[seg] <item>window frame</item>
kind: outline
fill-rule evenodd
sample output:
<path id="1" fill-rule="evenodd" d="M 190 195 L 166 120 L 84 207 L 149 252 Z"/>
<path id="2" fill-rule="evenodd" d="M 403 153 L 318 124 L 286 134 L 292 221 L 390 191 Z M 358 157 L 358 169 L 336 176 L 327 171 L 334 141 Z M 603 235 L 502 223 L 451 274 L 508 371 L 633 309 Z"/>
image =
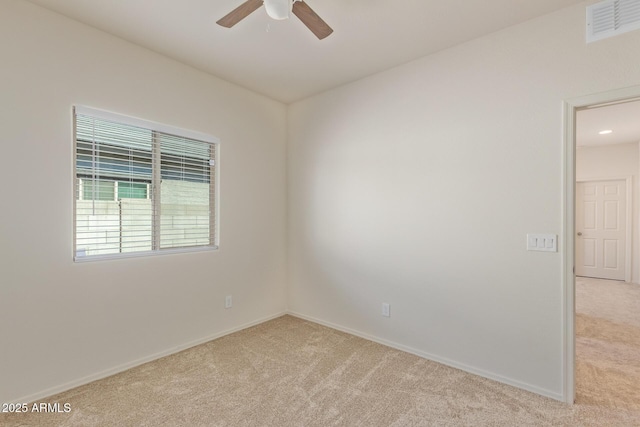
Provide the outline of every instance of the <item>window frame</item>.
<path id="1" fill-rule="evenodd" d="M 84 106 L 76 105 L 72 109 L 73 168 L 72 185 L 73 213 L 72 218 L 73 240 L 72 244 L 74 261 L 79 263 L 106 260 L 123 259 L 193 252 L 211 251 L 219 249 L 219 224 L 220 176 L 220 139 L 208 134 L 125 115 Z M 211 190 L 209 224 L 210 245 L 163 248 L 142 251 L 82 256 L 78 256 L 77 249 L 77 172 L 77 115 L 84 115 L 125 125 L 134 126 L 165 134 L 191 139 L 210 144 L 214 155 L 214 162 L 210 185 L 214 187 Z M 152 219 L 154 223 L 154 230 L 159 240 L 160 232 L 155 223 L 160 219 L 154 215 Z M 159 166 L 154 159 L 153 174 L 160 173 Z M 147 198 L 152 198 L 153 185 L 148 185 Z M 159 161 L 160 153 L 156 153 Z"/>

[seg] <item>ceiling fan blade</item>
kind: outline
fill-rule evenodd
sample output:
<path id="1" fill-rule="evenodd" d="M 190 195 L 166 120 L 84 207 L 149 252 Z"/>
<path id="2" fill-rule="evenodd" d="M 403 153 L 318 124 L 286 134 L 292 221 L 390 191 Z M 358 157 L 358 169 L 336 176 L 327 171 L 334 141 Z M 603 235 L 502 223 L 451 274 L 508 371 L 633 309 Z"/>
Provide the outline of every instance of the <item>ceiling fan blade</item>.
<path id="1" fill-rule="evenodd" d="M 330 35 L 334 31 L 303 1 L 296 1 L 293 5 L 293 12 L 303 23 L 306 26 L 315 34 L 317 38 L 321 40 Z"/>
<path id="2" fill-rule="evenodd" d="M 230 28 L 236 24 L 256 10 L 263 4 L 263 0 L 247 0 L 242 4 L 224 17 L 217 21 L 217 24 L 227 28 Z"/>

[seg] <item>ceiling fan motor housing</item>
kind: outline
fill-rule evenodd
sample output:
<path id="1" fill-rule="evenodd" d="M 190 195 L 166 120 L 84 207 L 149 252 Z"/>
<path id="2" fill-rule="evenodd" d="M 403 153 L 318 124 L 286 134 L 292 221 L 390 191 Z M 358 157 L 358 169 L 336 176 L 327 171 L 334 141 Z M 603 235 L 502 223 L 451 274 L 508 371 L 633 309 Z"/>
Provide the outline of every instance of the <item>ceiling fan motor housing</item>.
<path id="1" fill-rule="evenodd" d="M 264 5 L 267 13 L 270 18 L 277 20 L 281 20 L 288 19 L 290 15 L 292 8 L 293 0 L 264 0 Z"/>

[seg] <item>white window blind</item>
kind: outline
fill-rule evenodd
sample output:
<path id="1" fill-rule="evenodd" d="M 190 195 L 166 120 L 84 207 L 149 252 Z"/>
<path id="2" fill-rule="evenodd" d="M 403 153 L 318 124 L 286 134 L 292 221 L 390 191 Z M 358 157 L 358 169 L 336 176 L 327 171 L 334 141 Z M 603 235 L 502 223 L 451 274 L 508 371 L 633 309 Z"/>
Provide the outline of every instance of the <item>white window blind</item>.
<path id="1" fill-rule="evenodd" d="M 206 135 L 83 107 L 75 107 L 75 259 L 80 260 L 119 256 L 143 255 L 178 249 L 216 248 L 216 195 L 215 188 L 217 139 Z"/>

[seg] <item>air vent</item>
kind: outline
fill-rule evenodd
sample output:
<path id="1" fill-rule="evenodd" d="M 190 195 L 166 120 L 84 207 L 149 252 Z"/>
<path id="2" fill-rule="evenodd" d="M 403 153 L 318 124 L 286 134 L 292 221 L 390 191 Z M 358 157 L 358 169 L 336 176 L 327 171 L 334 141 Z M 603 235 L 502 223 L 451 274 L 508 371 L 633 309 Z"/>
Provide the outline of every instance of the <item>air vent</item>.
<path id="1" fill-rule="evenodd" d="M 640 0 L 606 0 L 587 7 L 587 43 L 610 37 L 630 31 L 640 29 Z"/>

